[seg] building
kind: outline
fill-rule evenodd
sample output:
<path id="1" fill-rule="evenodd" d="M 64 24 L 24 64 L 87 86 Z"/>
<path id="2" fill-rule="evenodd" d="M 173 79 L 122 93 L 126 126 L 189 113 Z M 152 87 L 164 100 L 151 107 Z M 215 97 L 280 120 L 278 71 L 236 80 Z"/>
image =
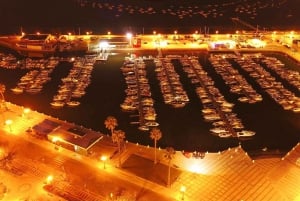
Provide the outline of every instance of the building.
<path id="1" fill-rule="evenodd" d="M 57 45 L 57 38 L 54 36 L 50 34 L 42 34 L 38 33 L 36 34 L 26 34 L 21 37 L 16 43 L 16 48 L 18 52 L 22 55 L 27 56 L 35 56 L 39 57 L 49 55 L 47 54 L 52 54 L 55 52 Z"/>
<path id="2" fill-rule="evenodd" d="M 31 133 L 36 137 L 42 139 L 46 139 L 54 143 L 56 149 L 60 146 L 80 154 L 84 155 L 88 155 L 90 148 L 103 138 L 103 135 L 89 129 L 71 124 L 67 123 L 46 118 L 38 124 L 32 127 Z"/>

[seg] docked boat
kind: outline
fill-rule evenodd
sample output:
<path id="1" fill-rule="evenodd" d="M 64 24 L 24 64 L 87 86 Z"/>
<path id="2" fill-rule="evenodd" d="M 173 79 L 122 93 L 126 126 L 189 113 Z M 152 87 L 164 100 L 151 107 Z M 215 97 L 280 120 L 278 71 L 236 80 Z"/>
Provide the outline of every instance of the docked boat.
<path id="1" fill-rule="evenodd" d="M 154 127 L 159 125 L 159 123 L 154 121 L 149 121 L 145 123 L 145 125 L 151 127 L 151 126 Z"/>
<path id="2" fill-rule="evenodd" d="M 293 110 L 293 112 L 298 113 L 300 112 L 300 107 L 295 107 L 291 110 Z"/>
<path id="3" fill-rule="evenodd" d="M 217 135 L 222 138 L 228 138 L 233 136 L 228 132 L 222 132 Z"/>
<path id="4" fill-rule="evenodd" d="M 249 101 L 249 98 L 244 96 L 243 97 L 239 97 L 238 99 L 239 101 L 244 103 Z"/>
<path id="5" fill-rule="evenodd" d="M 217 134 L 226 132 L 226 129 L 221 127 L 217 127 L 215 128 L 211 128 L 210 131 L 214 133 L 218 133 Z"/>
<path id="6" fill-rule="evenodd" d="M 121 109 L 125 110 L 126 111 L 132 111 L 137 110 L 137 107 L 134 105 L 123 103 L 121 104 L 120 105 Z"/>
<path id="7" fill-rule="evenodd" d="M 64 106 L 66 104 L 63 102 L 58 101 L 54 101 L 50 103 L 53 108 L 60 108 Z"/>
<path id="8" fill-rule="evenodd" d="M 138 129 L 144 131 L 148 131 L 149 129 L 149 127 L 145 125 L 141 125 L 143 126 L 139 126 Z"/>
<path id="9" fill-rule="evenodd" d="M 80 105 L 80 102 L 78 101 L 68 101 L 66 104 L 68 105 L 66 106 L 73 107 Z"/>
<path id="10" fill-rule="evenodd" d="M 237 137 L 250 137 L 255 135 L 255 132 L 253 131 L 247 130 L 244 130 L 237 132 Z"/>
<path id="11" fill-rule="evenodd" d="M 10 90 L 15 94 L 19 94 L 23 93 L 23 88 L 17 87 L 13 88 Z"/>

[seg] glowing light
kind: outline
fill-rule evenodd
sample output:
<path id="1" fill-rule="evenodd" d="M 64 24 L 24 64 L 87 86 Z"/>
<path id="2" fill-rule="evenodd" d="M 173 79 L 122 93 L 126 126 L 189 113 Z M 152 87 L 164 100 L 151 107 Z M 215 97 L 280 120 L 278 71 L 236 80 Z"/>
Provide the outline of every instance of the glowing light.
<path id="1" fill-rule="evenodd" d="M 12 133 L 12 129 L 11 124 L 14 122 L 10 119 L 7 119 L 5 122 L 5 124 L 9 126 L 10 133 L 11 131 Z"/>
<path id="2" fill-rule="evenodd" d="M 181 200 L 184 200 L 184 196 L 186 191 L 186 187 L 185 186 L 181 186 L 180 189 L 180 191 L 182 195 Z"/>
<path id="3" fill-rule="evenodd" d="M 7 119 L 5 122 L 6 125 L 11 125 L 13 121 L 11 119 Z"/>
<path id="4" fill-rule="evenodd" d="M 253 47 L 257 48 L 261 48 L 266 46 L 266 42 L 259 39 L 250 39 L 246 41 L 248 42 L 247 43 Z"/>
<path id="5" fill-rule="evenodd" d="M 127 39 L 131 39 L 132 37 L 132 33 L 127 33 L 126 35 Z"/>
<path id="6" fill-rule="evenodd" d="M 53 176 L 51 175 L 49 175 L 46 179 L 46 184 L 51 184 L 53 180 Z"/>
<path id="7" fill-rule="evenodd" d="M 63 140 L 59 137 L 58 136 L 54 136 L 52 139 L 52 142 L 55 143 Z"/>
<path id="8" fill-rule="evenodd" d="M 25 115 L 29 113 L 31 111 L 30 108 L 24 108 L 23 113 Z"/>
<path id="9" fill-rule="evenodd" d="M 166 47 L 168 43 L 166 42 L 168 41 L 161 41 L 160 44 L 161 47 Z"/>
<path id="10" fill-rule="evenodd" d="M 102 155 L 100 159 L 103 163 L 103 169 L 106 169 L 106 164 L 107 156 L 103 155 L 103 157 Z"/>
<path id="11" fill-rule="evenodd" d="M 108 48 L 109 47 L 109 43 L 106 41 L 101 41 L 99 44 L 99 48 Z"/>
<path id="12" fill-rule="evenodd" d="M 188 170 L 191 172 L 201 174 L 207 174 L 208 172 L 208 171 L 204 166 L 197 163 L 192 164 L 191 166 L 189 166 Z"/>

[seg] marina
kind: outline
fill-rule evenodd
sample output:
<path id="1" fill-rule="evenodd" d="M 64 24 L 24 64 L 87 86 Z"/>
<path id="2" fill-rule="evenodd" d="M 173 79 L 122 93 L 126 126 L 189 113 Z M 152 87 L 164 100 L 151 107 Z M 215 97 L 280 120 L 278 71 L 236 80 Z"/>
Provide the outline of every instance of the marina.
<path id="1" fill-rule="evenodd" d="M 119 120 L 120 126 L 124 128 L 130 141 L 145 144 L 150 143 L 145 133 L 156 126 L 162 130 L 164 137 L 159 146 L 166 146 L 170 137 L 176 139 L 173 146 L 186 150 L 203 150 L 216 151 L 240 144 L 248 151 L 264 148 L 286 150 L 296 142 L 298 126 L 285 127 L 277 130 L 274 122 L 280 121 L 278 126 L 292 118 L 296 121 L 300 117 L 284 112 L 289 111 L 298 114 L 298 102 L 296 89 L 290 85 L 289 90 L 281 88 L 281 95 L 277 94 L 280 90 L 273 90 L 274 86 L 281 86 L 274 79 L 264 72 L 264 77 L 268 76 L 269 84 L 257 82 L 255 71 L 261 73 L 263 68 L 270 69 L 264 65 L 268 59 L 272 61 L 277 58 L 269 55 L 253 53 L 254 54 L 213 53 L 207 55 L 203 52 L 196 56 L 171 54 L 156 58 L 153 54 L 145 54 L 140 57 L 121 55 L 110 55 L 105 63 L 97 63 L 94 56 L 67 58 L 50 58 L 51 63 L 55 64 L 47 74 L 50 78 L 47 83 L 43 83 L 43 90 L 39 92 L 26 94 L 16 91 L 19 82 L 8 84 L 13 90 L 6 90 L 5 98 L 18 104 L 30 105 L 40 111 L 71 122 L 99 131 L 105 131 L 105 127 L 98 123 L 112 112 Z M 22 68 L 15 65 L 14 69 L 21 70 L 20 81 L 29 80 L 36 76 L 41 69 L 45 69 L 28 63 L 27 68 Z M 249 120 L 261 115 L 260 111 L 264 111 L 268 108 L 277 108 L 279 105 L 281 109 L 267 109 L 272 113 L 278 113 L 264 121 Z M 96 94 L 113 86 L 117 89 L 112 91 L 99 99 L 95 99 Z M 249 71 L 242 61 L 247 63 L 256 62 L 259 67 Z M 289 82 L 286 77 L 284 82 L 295 83 L 296 71 L 287 70 L 291 74 Z M 47 101 L 42 102 L 44 89 L 49 91 Z M 282 131 L 288 131 L 291 136 L 279 137 Z M 283 117 L 287 115 L 292 116 L 285 120 L 275 119 L 278 115 Z M 115 79 L 122 81 L 113 83 L 110 78 L 113 72 Z M 98 109 L 92 111 L 88 109 L 91 104 Z M 2 70 L 10 72 L 14 68 L 9 67 Z M 183 128 L 185 135 L 180 135 Z M 270 137 L 275 135 L 280 140 Z M 64 73 L 57 77 L 59 71 Z M 281 71 L 285 70 L 281 63 Z M 284 102 L 278 100 L 289 100 Z M 251 109 L 251 113 L 246 111 Z"/>
<path id="2" fill-rule="evenodd" d="M 181 1 L 131 0 L 125 1 L 87 0 L 53 1 L 45 7 L 45 2 L 30 0 L 24 2 L 16 0 L 1 0 L 0 5 L 0 19 L 2 23 L 0 30 L 0 92 L 2 99 L 0 106 L 2 124 L 0 142 L 0 200 L 103 201 L 131 200 L 142 201 L 218 201 L 250 200 L 261 201 L 282 201 L 299 200 L 300 168 L 300 50 L 299 13 L 300 1 L 294 0 L 271 1 L 235 0 L 187 0 Z"/>

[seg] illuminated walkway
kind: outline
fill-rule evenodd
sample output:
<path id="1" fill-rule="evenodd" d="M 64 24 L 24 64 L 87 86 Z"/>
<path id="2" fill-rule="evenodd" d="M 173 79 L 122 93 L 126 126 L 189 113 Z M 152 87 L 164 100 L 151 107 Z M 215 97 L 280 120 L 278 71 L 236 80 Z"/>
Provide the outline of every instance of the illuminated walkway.
<path id="1" fill-rule="evenodd" d="M 282 201 L 300 200 L 300 193 L 299 189 L 300 181 L 300 144 L 298 143 L 284 158 L 265 158 L 256 160 L 252 160 L 242 148 L 238 147 L 231 148 L 225 151 L 217 153 L 206 153 L 203 159 L 190 157 L 190 158 L 185 157 L 179 150 L 172 161 L 172 166 L 177 168 L 182 171 L 178 178 L 172 183 L 170 188 L 157 184 L 142 178 L 137 177 L 121 169 L 115 167 L 118 160 L 114 159 L 107 161 L 107 173 L 101 171 L 104 177 L 115 178 L 113 181 L 118 181 L 117 186 L 122 184 L 121 180 L 126 183 L 130 183 L 152 191 L 158 195 L 168 195 L 169 200 L 181 200 L 184 193 L 179 190 L 184 186 L 187 188 L 184 194 L 184 200 L 195 201 L 233 201 L 248 200 L 263 201 L 267 200 Z M 109 136 L 98 142 L 93 149 L 93 153 L 90 157 L 80 156 L 62 148 L 59 153 L 53 149 L 54 145 L 48 141 L 39 142 L 41 141 L 34 142 L 50 149 L 54 151 L 57 155 L 53 160 L 48 162 L 50 166 L 56 167 L 58 172 L 62 171 L 60 167 L 64 166 L 68 167 L 67 162 L 73 159 L 83 164 L 95 164 L 99 163 L 99 153 L 104 153 L 111 154 L 117 149 L 110 141 Z M 4 125 L 1 129 L 5 132 L 13 134 L 14 138 L 20 135 L 26 138 L 25 132 L 29 125 L 33 125 L 41 121 L 47 116 L 33 111 L 24 115 L 23 108 L 12 104 L 8 104 L 10 111 L 3 112 L 3 116 L 7 119 L 11 119 L 13 123 Z M 30 184 L 30 180 L 25 180 L 31 190 L 30 192 L 43 182 L 47 172 L 52 171 L 44 163 L 39 171 L 38 166 L 33 168 L 29 164 L 33 164 L 34 159 L 30 159 L 30 153 L 27 159 L 18 159 L 13 163 L 18 166 L 23 167 L 23 171 L 30 175 L 36 180 Z M 153 148 L 136 144 L 126 143 L 126 150 L 122 155 L 122 163 L 131 155 L 134 154 L 153 160 L 154 154 Z M 80 192 L 74 192 L 73 196 L 82 195 L 86 197 L 97 197 L 93 189 L 80 189 Z M 164 150 L 160 149 L 158 152 L 159 163 L 168 164 L 164 157 Z M 98 195 L 103 196 L 113 190 L 108 185 L 104 195 Z M 1 178 L 6 178 L 4 172 L 0 168 L 0 174 Z M 93 181 L 99 184 L 103 180 L 100 179 Z M 139 199 L 140 200 L 150 199 L 147 196 Z M 26 140 L 36 141 L 33 137 Z M 26 141 L 22 146 L 26 147 Z M 98 166 L 102 169 L 102 163 Z M 91 194 L 87 195 L 90 190 Z M 38 193 L 42 193 L 39 189 Z M 153 197 L 154 195 L 147 195 Z"/>

